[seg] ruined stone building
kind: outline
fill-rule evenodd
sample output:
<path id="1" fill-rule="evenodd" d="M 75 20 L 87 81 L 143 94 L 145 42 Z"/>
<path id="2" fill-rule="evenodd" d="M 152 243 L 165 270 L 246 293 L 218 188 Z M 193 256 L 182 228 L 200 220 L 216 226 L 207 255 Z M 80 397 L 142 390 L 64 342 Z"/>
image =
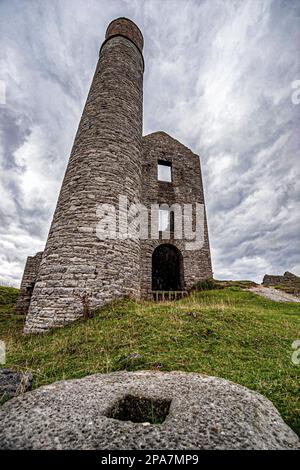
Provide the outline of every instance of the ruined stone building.
<path id="1" fill-rule="evenodd" d="M 202 214 L 203 234 L 202 245 L 197 249 L 187 249 L 187 239 L 176 237 L 172 223 L 174 212 L 159 212 L 159 217 L 167 214 L 167 223 L 158 227 L 158 237 L 112 237 L 102 238 L 96 235 L 99 222 L 99 204 L 109 204 L 119 208 L 119 196 L 127 198 L 129 204 L 142 204 L 150 210 L 151 204 L 201 204 L 204 209 L 204 198 L 199 157 L 182 144 L 164 132 L 158 132 L 142 137 L 143 76 L 144 72 L 143 37 L 139 29 L 131 20 L 120 18 L 111 22 L 100 50 L 99 59 L 71 152 L 44 252 L 28 258 L 21 286 L 18 311 L 26 314 L 25 332 L 40 332 L 69 323 L 82 316 L 84 307 L 93 310 L 117 298 L 131 297 L 139 299 L 151 299 L 156 292 L 180 293 L 189 289 L 196 283 L 212 276 L 210 252 L 205 210 Z"/>

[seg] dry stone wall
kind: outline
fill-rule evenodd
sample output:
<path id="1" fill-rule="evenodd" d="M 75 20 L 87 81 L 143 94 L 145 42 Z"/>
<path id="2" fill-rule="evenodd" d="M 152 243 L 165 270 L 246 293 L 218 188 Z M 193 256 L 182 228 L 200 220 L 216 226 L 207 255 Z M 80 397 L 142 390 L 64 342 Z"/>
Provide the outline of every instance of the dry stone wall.
<path id="1" fill-rule="evenodd" d="M 42 258 L 43 252 L 39 252 L 34 256 L 29 256 L 27 259 L 21 283 L 19 297 L 16 305 L 16 309 L 17 313 L 23 315 L 27 315 L 33 291 L 37 278 Z"/>
<path id="2" fill-rule="evenodd" d="M 266 274 L 263 279 L 263 285 L 270 286 L 268 285 L 272 286 L 277 285 L 283 283 L 285 284 L 290 282 L 292 283 L 295 281 L 299 281 L 300 279 L 299 277 L 287 271 L 283 274 L 285 275 L 270 275 Z"/>

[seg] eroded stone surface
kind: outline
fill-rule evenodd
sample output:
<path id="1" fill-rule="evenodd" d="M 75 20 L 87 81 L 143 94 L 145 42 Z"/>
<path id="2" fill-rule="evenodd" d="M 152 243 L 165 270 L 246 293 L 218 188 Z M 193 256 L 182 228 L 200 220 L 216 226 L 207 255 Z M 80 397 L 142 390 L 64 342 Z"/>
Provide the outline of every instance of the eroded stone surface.
<path id="1" fill-rule="evenodd" d="M 0 408 L 0 449 L 7 449 L 300 449 L 299 440 L 295 433 L 286 425 L 271 402 L 261 395 L 248 389 L 220 378 L 178 372 L 168 373 L 143 371 L 92 375 L 82 379 L 58 382 L 11 400 Z M 161 424 L 153 424 L 118 420 L 107 416 L 117 416 L 116 405 L 120 400 L 124 405 L 124 397 L 129 396 L 132 404 L 132 398 L 171 401 L 167 416 Z"/>

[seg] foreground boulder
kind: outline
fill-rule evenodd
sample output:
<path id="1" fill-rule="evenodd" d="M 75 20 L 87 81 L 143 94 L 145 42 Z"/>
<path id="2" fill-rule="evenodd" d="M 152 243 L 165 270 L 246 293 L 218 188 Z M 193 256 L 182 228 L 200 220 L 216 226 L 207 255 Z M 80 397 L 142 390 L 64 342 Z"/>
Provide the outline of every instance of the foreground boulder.
<path id="1" fill-rule="evenodd" d="M 58 382 L 13 399 L 0 407 L 0 449 L 293 449 L 300 448 L 298 437 L 284 422 L 271 402 L 261 395 L 246 388 L 223 379 L 191 373 L 174 372 L 170 373 L 143 371 L 92 375 L 82 379 Z"/>

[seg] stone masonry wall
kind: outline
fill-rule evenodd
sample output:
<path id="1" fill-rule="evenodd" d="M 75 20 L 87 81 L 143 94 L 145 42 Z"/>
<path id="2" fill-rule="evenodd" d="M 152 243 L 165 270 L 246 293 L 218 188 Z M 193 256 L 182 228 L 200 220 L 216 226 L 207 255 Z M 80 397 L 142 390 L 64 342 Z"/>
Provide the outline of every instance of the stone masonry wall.
<path id="1" fill-rule="evenodd" d="M 186 204 L 198 202 L 204 205 L 204 195 L 199 157 L 179 142 L 163 132 L 157 132 L 143 137 L 142 201 L 150 210 L 151 204 L 166 204 L 170 206 L 175 203 Z M 141 290 L 143 298 L 150 298 L 152 287 L 152 255 L 155 248 L 160 245 L 167 243 L 176 246 L 183 256 L 183 267 L 184 289 L 188 289 L 198 282 L 212 276 L 212 271 L 206 215 L 204 212 L 204 246 L 199 250 L 186 250 L 186 240 L 163 239 L 159 240 L 142 240 L 141 245 L 142 269 Z M 157 174 L 157 165 L 159 159 L 172 163 L 172 183 L 158 181 Z M 195 223 L 195 215 L 193 211 L 193 223 Z"/>
<path id="2" fill-rule="evenodd" d="M 141 151 L 142 129 L 143 75 L 144 66 L 142 54 L 131 39 L 140 34 L 138 28 L 129 20 L 127 26 L 131 32 L 130 39 L 126 39 L 122 30 L 122 37 L 115 28 L 114 36 L 106 40 L 101 49 L 99 59 L 71 153 L 48 238 L 41 267 L 32 298 L 25 326 L 25 333 L 45 331 L 53 327 L 58 327 L 75 320 L 82 315 L 84 303 L 88 302 L 89 308 L 93 310 L 118 297 L 131 296 L 140 297 L 140 244 L 138 240 L 100 240 L 96 235 L 96 228 L 98 223 L 97 206 L 102 203 L 118 205 L 119 194 L 127 196 L 130 203 L 140 201 L 141 172 L 140 159 Z"/>
<path id="3" fill-rule="evenodd" d="M 114 20 L 108 25 L 105 37 L 107 39 L 115 35 L 122 35 L 127 38 L 134 42 L 142 54 L 143 48 L 144 43 L 142 34 L 140 31 L 132 21 L 125 18 L 119 18 Z"/>
<path id="4" fill-rule="evenodd" d="M 285 284 L 297 280 L 299 281 L 299 277 L 287 271 L 288 272 L 285 272 L 283 276 L 277 275 L 270 275 L 266 274 L 263 279 L 263 285 L 270 286 L 274 286 L 283 283 Z"/>
<path id="5" fill-rule="evenodd" d="M 39 252 L 34 256 L 29 256 L 27 259 L 21 283 L 19 297 L 16 306 L 16 310 L 18 314 L 27 315 L 33 291 L 35 285 L 39 270 L 42 258 L 43 252 Z"/>

